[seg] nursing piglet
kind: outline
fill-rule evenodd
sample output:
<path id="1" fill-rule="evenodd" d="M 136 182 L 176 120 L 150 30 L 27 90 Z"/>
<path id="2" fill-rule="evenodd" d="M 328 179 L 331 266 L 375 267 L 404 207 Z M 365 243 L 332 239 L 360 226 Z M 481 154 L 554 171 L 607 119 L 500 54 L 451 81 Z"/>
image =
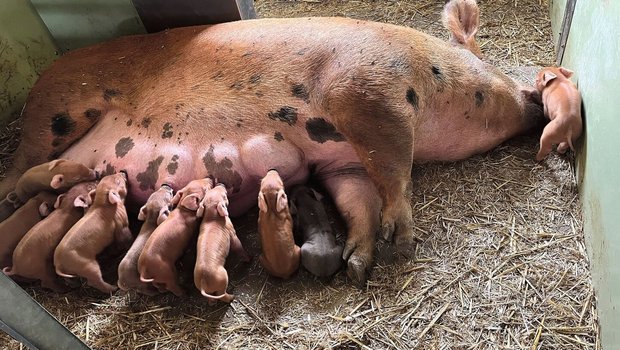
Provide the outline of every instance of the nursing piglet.
<path id="1" fill-rule="evenodd" d="M 544 114 L 551 120 L 544 129 L 540 141 L 540 147 L 536 159 L 539 161 L 551 152 L 554 144 L 558 144 L 557 149 L 558 153 L 564 153 L 569 148 L 574 151 L 573 143 L 578 139 L 582 132 L 581 103 L 581 95 L 574 84 L 569 79 L 573 74 L 573 72 L 563 67 L 545 67 L 537 74 L 536 83 L 537 89 L 541 92 L 544 109 Z"/>
<path id="2" fill-rule="evenodd" d="M 276 170 L 270 170 L 262 180 L 258 197 L 259 216 L 258 221 L 258 227 L 262 248 L 262 253 L 259 258 L 262 265 L 271 275 L 282 278 L 288 278 L 298 269 L 300 261 L 300 248 L 295 243 L 293 233 L 293 222 L 289 209 L 287 196 L 284 190 L 284 185 L 282 180 Z"/>
<path id="3" fill-rule="evenodd" d="M 13 252 L 12 267 L 8 267 L 3 270 L 7 275 L 16 275 L 41 281 L 42 287 L 58 291 L 65 290 L 58 282 L 58 277 L 55 271 L 53 258 L 55 249 L 65 235 L 76 222 L 80 220 L 91 203 L 89 192 L 96 188 L 96 183 L 91 181 L 76 184 L 66 193 L 59 195 L 54 204 L 54 211 L 49 216 L 32 227 L 19 243 Z"/>
<path id="4" fill-rule="evenodd" d="M 138 260 L 138 268 L 141 282 L 151 282 L 160 290 L 165 289 L 181 297 L 185 292 L 178 283 L 176 261 L 182 256 L 184 251 L 193 237 L 200 223 L 196 212 L 203 207 L 203 200 L 206 193 L 213 187 L 212 179 L 206 179 L 194 180 L 176 193 L 172 200 L 173 205 L 178 205 L 170 214 L 153 232 L 146 242 Z"/>
<path id="5" fill-rule="evenodd" d="M 7 219 L 0 223 L 0 269 L 12 265 L 12 257 L 14 250 L 20 241 L 29 230 L 52 211 L 56 198 L 55 194 L 48 192 L 41 192 L 29 200 L 22 206 L 18 209 Z"/>
<path id="6" fill-rule="evenodd" d="M 221 184 L 208 191 L 204 199 L 204 208 L 200 208 L 199 216 L 203 216 L 200 226 L 197 244 L 197 255 L 194 273 L 194 281 L 201 294 L 209 299 L 209 304 L 214 304 L 218 300 L 230 303 L 235 296 L 227 293 L 228 275 L 224 265 L 229 251 L 233 251 L 246 262 L 250 260 L 249 256 L 243 248 L 241 243 L 237 236 L 232 223 L 228 215 L 228 201 L 226 188 Z"/>
<path id="7" fill-rule="evenodd" d="M 164 184 L 156 191 L 151 194 L 146 203 L 140 210 L 138 215 L 138 219 L 144 222 L 138 235 L 118 267 L 118 285 L 121 290 L 135 290 L 143 294 L 150 295 L 156 294 L 157 290 L 150 284 L 141 281 L 138 269 L 138 259 L 148 239 L 157 227 L 168 218 L 172 206 L 173 190 L 170 186 Z"/>
<path id="8" fill-rule="evenodd" d="M 117 287 L 107 283 L 103 280 L 100 266 L 96 258 L 104 249 L 115 241 L 122 246 L 129 243 L 132 238 L 128 225 L 128 218 L 124 203 L 127 192 L 126 182 L 128 176 L 122 172 L 103 177 L 95 189 L 88 194 L 92 200 L 92 205 L 84 216 L 66 234 L 56 249 L 54 255 L 54 263 L 57 274 L 64 277 L 82 277 L 87 279 L 89 285 L 105 293 L 115 291 Z"/>

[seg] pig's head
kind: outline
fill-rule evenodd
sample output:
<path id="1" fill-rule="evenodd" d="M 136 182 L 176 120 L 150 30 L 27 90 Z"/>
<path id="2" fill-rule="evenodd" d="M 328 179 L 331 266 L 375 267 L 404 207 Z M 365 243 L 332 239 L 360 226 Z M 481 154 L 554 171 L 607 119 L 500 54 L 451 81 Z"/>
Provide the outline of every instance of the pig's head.
<path id="1" fill-rule="evenodd" d="M 217 184 L 216 186 L 207 192 L 200 207 L 197 211 L 197 217 L 203 217 L 203 215 L 205 219 L 211 219 L 221 217 L 229 217 L 228 208 L 229 202 L 228 200 L 226 187 L 222 184 Z"/>
<path id="2" fill-rule="evenodd" d="M 266 213 L 270 212 L 279 218 L 284 218 L 290 215 L 287 196 L 285 192 L 283 182 L 276 170 L 270 170 L 267 174 L 261 181 L 260 190 L 258 196 L 258 207 L 261 212 Z"/>
<path id="3" fill-rule="evenodd" d="M 182 209 L 197 212 L 202 207 L 205 194 L 211 189 L 213 188 L 213 181 L 209 178 L 203 178 L 205 179 L 194 180 L 190 182 L 183 188 L 176 193 L 172 200 L 172 204 Z"/>
<path id="4" fill-rule="evenodd" d="M 82 208 L 85 210 L 92 204 L 92 200 L 89 194 L 91 191 L 95 190 L 97 185 L 95 181 L 85 182 L 79 183 L 75 185 L 65 193 L 61 194 L 58 196 L 54 205 L 54 208 L 58 210 L 70 210 L 74 208 Z"/>
<path id="5" fill-rule="evenodd" d="M 168 216 L 172 207 L 173 189 L 169 186 L 164 184 L 150 196 L 145 205 L 141 207 L 138 216 L 138 220 L 144 221 L 158 225 L 162 223 Z"/>
<path id="6" fill-rule="evenodd" d="M 53 189 L 67 189 L 80 182 L 87 181 L 93 181 L 98 178 L 98 174 L 95 170 L 91 169 L 80 163 L 64 159 L 56 159 L 48 163 L 48 170 L 53 176 L 50 185 Z"/>
<path id="7" fill-rule="evenodd" d="M 89 193 L 93 204 L 101 206 L 116 205 L 124 205 L 125 198 L 127 194 L 127 175 L 123 171 L 115 174 L 104 176 L 95 189 Z"/>
<path id="8" fill-rule="evenodd" d="M 573 71 L 570 70 L 563 67 L 546 67 L 538 72 L 536 79 L 535 85 L 538 91 L 542 92 L 552 81 L 557 80 L 562 80 L 569 79 L 573 75 Z"/>

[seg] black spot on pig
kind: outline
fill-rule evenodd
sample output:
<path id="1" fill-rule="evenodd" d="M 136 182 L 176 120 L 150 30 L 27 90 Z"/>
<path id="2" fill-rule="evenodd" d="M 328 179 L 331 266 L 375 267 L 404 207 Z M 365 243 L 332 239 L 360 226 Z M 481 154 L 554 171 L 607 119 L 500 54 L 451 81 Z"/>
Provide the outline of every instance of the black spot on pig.
<path id="1" fill-rule="evenodd" d="M 337 131 L 334 125 L 323 118 L 309 118 L 306 123 L 306 129 L 311 140 L 321 143 L 323 143 L 329 140 L 337 142 L 346 141 L 343 135 Z"/>
<path id="2" fill-rule="evenodd" d="M 277 111 L 268 113 L 268 117 L 273 120 L 277 120 L 282 122 L 286 122 L 287 124 L 292 125 L 296 124 L 297 120 L 297 109 L 293 107 L 288 106 L 284 106 Z"/>
<path id="3" fill-rule="evenodd" d="M 413 106 L 416 111 L 419 110 L 419 99 L 417 94 L 414 89 L 410 87 L 407 91 L 406 94 L 406 100 Z"/>
<path id="4" fill-rule="evenodd" d="M 295 84 L 293 85 L 292 86 L 292 95 L 303 100 L 307 103 L 311 102 L 310 101 L 309 97 L 309 93 L 306 87 L 302 84 Z"/>
<path id="5" fill-rule="evenodd" d="M 234 82 L 231 86 L 230 84 L 230 87 L 231 89 L 240 90 L 243 88 L 243 82 L 239 81 Z"/>
<path id="6" fill-rule="evenodd" d="M 107 102 L 111 101 L 112 98 L 117 96 L 120 95 L 120 91 L 119 91 L 115 89 L 105 89 L 103 95 L 104 100 L 109 101 Z"/>
<path id="7" fill-rule="evenodd" d="M 68 113 L 64 112 L 63 113 L 59 113 L 53 116 L 51 122 L 51 129 L 52 133 L 56 136 L 64 136 L 68 135 L 75 130 L 76 122 L 70 117 Z"/>
<path id="8" fill-rule="evenodd" d="M 100 110 L 92 108 L 89 108 L 91 109 L 87 109 L 84 113 L 84 116 L 92 122 L 93 122 L 97 121 L 100 117 L 102 113 Z"/>
<path id="9" fill-rule="evenodd" d="M 179 158 L 179 156 L 175 154 L 174 156 L 173 154 L 172 161 L 176 162 Z"/>
<path id="10" fill-rule="evenodd" d="M 171 125 L 172 124 L 168 122 L 164 124 L 163 129 L 162 135 L 162 139 L 171 138 L 173 135 L 173 130 L 172 132 L 173 126 Z"/>
<path id="11" fill-rule="evenodd" d="M 137 181 L 139 182 L 139 186 L 141 190 L 145 191 L 149 189 L 155 190 L 155 186 L 157 182 L 159 175 L 158 170 L 162 163 L 164 158 L 163 156 L 159 156 L 159 157 L 149 162 L 147 167 L 144 172 L 140 173 L 136 176 Z"/>
<path id="12" fill-rule="evenodd" d="M 279 132 L 275 132 L 274 137 L 275 140 L 279 142 L 284 140 L 284 139 L 283 135 Z"/>
<path id="13" fill-rule="evenodd" d="M 437 80 L 442 81 L 444 80 L 444 78 L 443 74 L 441 70 L 438 66 L 433 65 L 431 69 L 434 76 Z"/>
<path id="14" fill-rule="evenodd" d="M 51 145 L 54 147 L 56 147 L 60 145 L 64 142 L 64 139 L 59 137 L 57 137 L 53 140 Z"/>
<path id="15" fill-rule="evenodd" d="M 117 143 L 115 147 L 116 157 L 119 158 L 123 158 L 135 145 L 131 137 L 125 137 L 120 139 Z"/>
<path id="16" fill-rule="evenodd" d="M 259 74 L 255 74 L 251 76 L 250 76 L 249 80 L 248 80 L 250 84 L 258 84 L 261 79 L 261 75 Z"/>
<path id="17" fill-rule="evenodd" d="M 476 107 L 480 107 L 483 104 L 484 100 L 484 94 L 480 91 L 476 91 L 475 94 L 475 101 Z"/>
<path id="18" fill-rule="evenodd" d="M 116 171 L 115 167 L 110 164 L 112 163 L 108 163 L 106 166 L 103 176 L 111 175 L 116 173 Z"/>
<path id="19" fill-rule="evenodd" d="M 127 120 L 126 124 L 128 127 L 132 125 L 133 121 L 134 120 L 130 119 L 128 120 Z"/>
<path id="20" fill-rule="evenodd" d="M 150 125 L 152 121 L 150 117 L 144 117 L 141 122 L 140 125 L 145 128 L 148 128 Z"/>
<path id="21" fill-rule="evenodd" d="M 212 144 L 208 151 L 202 159 L 205 167 L 210 177 L 213 177 L 217 181 L 226 185 L 227 188 L 232 188 L 232 193 L 238 193 L 242 183 L 242 179 L 239 173 L 233 169 L 233 163 L 229 158 L 225 157 L 218 162 L 215 158 L 214 153 L 214 147 Z"/>
<path id="22" fill-rule="evenodd" d="M 175 174 L 177 169 L 178 169 L 178 162 L 176 161 L 174 161 L 175 160 L 173 156 L 173 159 L 174 160 L 168 163 L 167 168 L 166 168 L 168 173 L 171 175 L 173 175 Z"/>

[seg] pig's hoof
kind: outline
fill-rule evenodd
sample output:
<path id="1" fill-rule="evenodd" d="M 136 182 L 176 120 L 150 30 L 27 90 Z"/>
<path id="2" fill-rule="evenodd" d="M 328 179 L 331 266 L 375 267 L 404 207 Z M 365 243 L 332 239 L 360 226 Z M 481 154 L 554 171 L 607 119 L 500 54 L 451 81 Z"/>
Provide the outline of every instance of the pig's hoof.
<path id="1" fill-rule="evenodd" d="M 412 232 L 405 232 L 402 234 L 396 236 L 394 244 L 396 248 L 396 252 L 410 259 L 414 257 L 415 253 L 416 244 L 414 236 Z"/>
<path id="2" fill-rule="evenodd" d="M 367 276 L 366 273 L 368 265 L 364 259 L 354 255 L 348 261 L 347 275 L 353 282 L 358 288 L 363 288 L 364 284 L 365 286 Z"/>
<path id="3" fill-rule="evenodd" d="M 387 241 L 392 241 L 395 229 L 395 225 L 394 222 L 383 222 L 381 228 L 381 234 L 383 239 Z"/>

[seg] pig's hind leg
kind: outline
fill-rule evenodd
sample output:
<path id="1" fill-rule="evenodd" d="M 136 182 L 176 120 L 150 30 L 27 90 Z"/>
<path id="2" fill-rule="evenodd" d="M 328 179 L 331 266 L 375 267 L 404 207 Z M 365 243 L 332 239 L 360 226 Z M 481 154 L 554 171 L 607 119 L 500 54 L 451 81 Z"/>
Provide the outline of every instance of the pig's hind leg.
<path id="1" fill-rule="evenodd" d="M 87 284 L 105 293 L 110 293 L 115 291 L 119 288 L 106 282 L 103 279 L 100 267 L 98 263 L 94 260 L 95 261 L 89 261 L 84 263 L 84 269 L 78 275 L 87 279 Z"/>

